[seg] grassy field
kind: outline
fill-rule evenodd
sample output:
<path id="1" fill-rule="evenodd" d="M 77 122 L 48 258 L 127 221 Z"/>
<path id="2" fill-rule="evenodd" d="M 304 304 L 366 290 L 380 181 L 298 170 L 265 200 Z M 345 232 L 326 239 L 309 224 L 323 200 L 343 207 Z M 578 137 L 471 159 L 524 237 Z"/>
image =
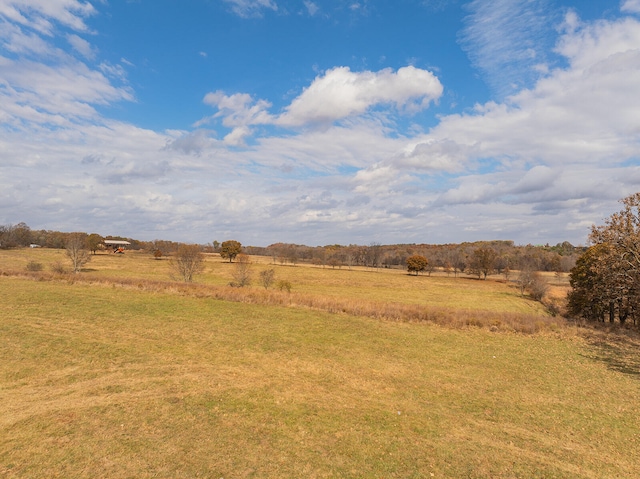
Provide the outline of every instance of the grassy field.
<path id="1" fill-rule="evenodd" d="M 540 303 L 523 299 L 515 286 L 506 284 L 502 277 L 494 276 L 488 281 L 479 281 L 473 278 L 448 276 L 443 274 L 408 276 L 406 270 L 394 269 L 342 268 L 336 269 L 302 265 L 298 266 L 271 264 L 269 257 L 253 257 L 253 267 L 254 287 L 259 288 L 257 277 L 261 270 L 272 268 L 276 271 L 276 279 L 282 279 L 292 282 L 294 292 L 356 300 L 374 300 L 407 304 L 427 304 L 436 307 L 519 313 L 546 314 L 546 310 Z M 148 253 L 130 251 L 123 255 L 105 254 L 95 254 L 85 268 L 85 274 L 97 278 L 149 280 L 169 281 L 171 277 L 170 259 L 156 260 Z M 0 269 L 24 270 L 29 261 L 39 262 L 46 269 L 56 261 L 67 262 L 64 250 L 36 249 L 23 249 L 8 251 L 0 251 Z M 234 265 L 222 260 L 218 255 L 206 255 L 204 272 L 195 279 L 199 284 L 225 286 L 231 281 Z M 564 291 L 568 285 L 568 279 L 548 275 L 552 286 Z"/>
<path id="2" fill-rule="evenodd" d="M 471 328 L 457 330 L 426 323 L 384 321 L 344 314 L 332 314 L 305 308 L 223 301 L 164 289 L 126 288 L 114 282 L 51 281 L 0 275 L 0 339 L 0 478 L 74 477 L 89 478 L 393 477 L 494 478 L 640 478 L 640 364 L 637 338 L 566 329 L 551 333 L 530 335 Z M 353 271 L 277 266 L 277 276 L 291 280 L 296 290 L 347 299 L 358 294 L 365 300 L 428 301 L 439 291 L 442 306 L 482 307 L 497 313 L 534 307 L 506 284 L 439 277 L 409 277 L 399 272 Z M 153 281 L 169 279 L 167 262 L 129 254 L 96 256 L 81 276 Z M 21 250 L 0 253 L 0 270 L 21 270 L 34 258 L 46 265 L 62 252 Z M 223 286 L 230 280 L 230 266 L 209 257 L 206 273 L 197 279 L 205 284 Z M 404 287 L 406 295 L 388 293 Z"/>

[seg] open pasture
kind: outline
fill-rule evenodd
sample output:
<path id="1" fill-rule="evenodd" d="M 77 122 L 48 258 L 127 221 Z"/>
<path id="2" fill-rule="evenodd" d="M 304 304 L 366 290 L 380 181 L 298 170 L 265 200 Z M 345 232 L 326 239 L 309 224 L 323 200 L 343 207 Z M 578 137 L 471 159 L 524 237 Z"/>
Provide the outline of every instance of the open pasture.
<path id="1" fill-rule="evenodd" d="M 294 266 L 271 263 L 271 257 L 252 257 L 252 288 L 261 288 L 258 279 L 259 272 L 268 268 L 274 268 L 276 280 L 282 279 L 291 282 L 294 292 L 324 297 L 339 298 L 350 301 L 374 301 L 455 309 L 461 311 L 484 311 L 500 313 L 515 313 L 539 315 L 547 315 L 546 309 L 539 303 L 522 297 L 515 286 L 504 281 L 503 277 L 495 275 L 484 281 L 462 275 L 458 277 L 436 273 L 432 275 L 409 276 L 404 269 L 339 268 L 321 267 L 303 264 Z M 130 251 L 123 255 L 100 253 L 93 255 L 81 276 L 99 279 L 127 279 L 159 281 L 171 281 L 170 258 L 155 259 L 149 253 Z M 0 269 L 24 271 L 29 260 L 41 263 L 46 271 L 52 263 L 66 261 L 64 250 L 37 249 L 22 249 L 9 251 L 0 251 Z M 216 254 L 207 254 L 203 273 L 194 278 L 196 282 L 204 285 L 225 286 L 232 281 L 235 264 L 224 261 Z M 548 275 L 549 283 L 562 294 L 568 286 L 568 279 Z"/>
<path id="2" fill-rule="evenodd" d="M 549 334 L 526 335 L 475 328 L 456 330 L 425 323 L 394 322 L 300 308 L 223 301 L 205 297 L 68 280 L 47 281 L 1 275 L 0 350 L 0 476 L 8 478 L 65 477 L 95 478 L 290 477 L 597 478 L 640 477 L 640 363 L 637 359 L 638 341 L 632 337 L 587 336 L 567 330 Z M 400 272 L 342 271 L 282 266 L 276 272 L 297 286 L 339 295 L 341 274 L 427 287 L 442 280 L 451 285 L 501 283 L 407 276 Z M 80 276 L 90 275 L 157 280 L 168 278 L 167 262 L 129 254 L 122 256 L 97 255 Z M 43 259 L 60 251 L 1 251 L 2 270 L 22 269 L 34 254 Z M 210 258 L 201 280 L 209 284 L 226 284 L 229 265 Z M 366 290 L 363 278 L 342 287 Z M 334 285 L 324 285 L 322 278 L 336 277 Z"/>

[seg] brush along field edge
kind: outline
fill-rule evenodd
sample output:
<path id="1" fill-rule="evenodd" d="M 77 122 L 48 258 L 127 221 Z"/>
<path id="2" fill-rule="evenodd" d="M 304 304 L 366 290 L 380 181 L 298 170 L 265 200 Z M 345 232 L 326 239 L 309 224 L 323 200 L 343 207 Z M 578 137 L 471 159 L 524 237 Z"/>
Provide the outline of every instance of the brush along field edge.
<path id="1" fill-rule="evenodd" d="M 429 322 L 443 326 L 456 328 L 477 327 L 489 328 L 495 331 L 499 330 L 532 333 L 547 331 L 555 332 L 567 327 L 565 319 L 540 312 L 534 313 L 524 313 L 508 311 L 490 311 L 478 309 L 433 306 L 426 304 L 405 303 L 375 300 L 363 298 L 353 298 L 291 291 L 267 290 L 263 288 L 241 288 L 208 284 L 106 277 L 88 274 L 78 275 L 68 275 L 42 272 L 14 271 L 1 271 L 1 275 L 28 278 L 38 281 L 56 281 L 125 288 L 133 288 L 145 291 L 171 293 L 202 298 L 210 298 L 254 304 L 307 308 L 334 313 L 339 313 L 395 321 L 420 322 Z M 528 300 L 520 299 L 525 305 Z"/>

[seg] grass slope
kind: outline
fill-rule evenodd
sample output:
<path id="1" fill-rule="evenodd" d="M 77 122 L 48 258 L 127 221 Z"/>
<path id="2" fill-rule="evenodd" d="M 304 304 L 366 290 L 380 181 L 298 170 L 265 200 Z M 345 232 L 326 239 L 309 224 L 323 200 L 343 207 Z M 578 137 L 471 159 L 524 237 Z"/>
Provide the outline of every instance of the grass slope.
<path id="1" fill-rule="evenodd" d="M 41 282 L 0 276 L 2 307 L 0 323 L 0 476 L 8 478 L 71 477 L 89 478 L 294 477 L 604 478 L 640 476 L 640 385 L 635 362 L 614 368 L 605 344 L 591 345 L 580 338 L 450 330 L 427 324 L 396 323 L 290 308 L 261 306 L 168 294 L 61 282 Z"/>

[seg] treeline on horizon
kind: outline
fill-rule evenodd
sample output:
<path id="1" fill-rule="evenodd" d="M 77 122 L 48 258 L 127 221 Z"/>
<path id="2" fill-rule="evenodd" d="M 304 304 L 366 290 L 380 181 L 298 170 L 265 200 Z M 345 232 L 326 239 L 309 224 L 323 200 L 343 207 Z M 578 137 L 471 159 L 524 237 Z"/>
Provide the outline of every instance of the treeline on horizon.
<path id="1" fill-rule="evenodd" d="M 437 269 L 456 274 L 466 271 L 471 257 L 479 250 L 489 251 L 493 259 L 492 272 L 499 274 L 506 271 L 527 269 L 541 271 L 568 272 L 575 266 L 577 258 L 585 251 L 585 247 L 577 247 L 566 241 L 555 245 L 516 245 L 511 240 L 495 240 L 491 241 L 464 242 L 457 244 L 398 244 L 384 245 L 377 243 L 366 245 L 342 245 L 310 246 L 287 243 L 276 243 L 265 247 L 255 246 L 242 246 L 245 254 L 271 257 L 274 263 L 291 264 L 305 263 L 335 268 L 358 266 L 381 268 L 406 268 L 406 259 L 413 255 L 421 255 L 428 259 L 427 274 Z M 47 230 L 33 230 L 23 222 L 15 225 L 0 225 L 0 248 L 4 249 L 34 245 L 41 247 L 64 249 L 71 233 Z M 87 248 L 95 252 L 103 248 L 104 239 L 130 241 L 129 249 L 147 251 L 152 254 L 172 255 L 182 243 L 164 240 L 142 241 L 127 237 L 83 233 L 87 238 Z M 217 241 L 200 246 L 205 253 L 219 253 L 221 243 Z"/>

